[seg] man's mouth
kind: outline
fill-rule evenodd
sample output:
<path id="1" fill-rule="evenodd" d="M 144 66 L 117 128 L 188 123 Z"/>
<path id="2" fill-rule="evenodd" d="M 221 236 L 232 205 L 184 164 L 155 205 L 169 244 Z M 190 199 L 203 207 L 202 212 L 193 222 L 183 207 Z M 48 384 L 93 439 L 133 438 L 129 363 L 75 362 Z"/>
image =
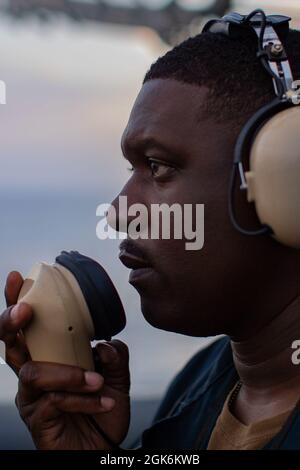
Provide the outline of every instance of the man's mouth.
<path id="1" fill-rule="evenodd" d="M 151 274 L 153 273 L 153 268 L 142 250 L 130 240 L 126 239 L 127 240 L 123 240 L 119 247 L 120 248 L 119 259 L 125 266 L 131 270 L 129 278 L 129 283 L 134 285 L 147 278 Z"/>

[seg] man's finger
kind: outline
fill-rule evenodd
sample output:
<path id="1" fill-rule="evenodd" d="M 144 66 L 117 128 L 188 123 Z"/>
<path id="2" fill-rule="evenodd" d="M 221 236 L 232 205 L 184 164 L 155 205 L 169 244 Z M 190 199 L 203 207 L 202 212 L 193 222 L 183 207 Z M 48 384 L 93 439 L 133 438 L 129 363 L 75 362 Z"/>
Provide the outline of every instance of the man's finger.
<path id="1" fill-rule="evenodd" d="M 12 346 L 6 348 L 5 360 L 6 362 L 14 372 L 18 375 L 21 367 L 27 362 L 31 360 L 31 357 L 27 347 L 23 336 L 21 332 L 18 333 Z"/>
<path id="2" fill-rule="evenodd" d="M 0 339 L 5 343 L 6 349 L 6 362 L 18 375 L 18 371 L 23 364 L 30 359 L 30 355 L 26 346 L 24 339 L 20 330 L 29 322 L 32 316 L 32 310 L 30 306 L 24 303 L 21 303 L 13 307 L 9 307 L 0 317 Z"/>
<path id="3" fill-rule="evenodd" d="M 24 281 L 20 273 L 16 271 L 13 271 L 8 275 L 5 288 L 5 295 L 7 307 L 11 306 L 17 303 L 18 297 L 22 286 Z"/>
<path id="4" fill-rule="evenodd" d="M 19 375 L 19 386 L 18 399 L 21 406 L 25 406 L 34 401 L 42 394 L 46 392 L 50 392 L 87 393 L 92 393 L 99 392 L 104 383 L 103 377 L 97 373 L 86 371 L 78 367 L 63 365 L 54 363 L 36 362 L 26 362 L 21 369 Z"/>
<path id="5" fill-rule="evenodd" d="M 35 427 L 39 433 L 41 429 L 50 419 L 52 421 L 59 417 L 60 413 L 73 413 L 78 414 L 93 415 L 93 416 L 109 412 L 115 407 L 115 400 L 109 397 L 97 395 L 90 396 L 86 396 L 79 394 L 69 394 L 62 392 L 51 392 L 42 395 L 40 399 L 33 403 L 26 406 L 20 406 L 19 393 L 16 398 L 16 403 L 19 409 L 21 417 L 30 428 L 31 432 L 34 434 Z"/>
<path id="6" fill-rule="evenodd" d="M 21 303 L 16 305 L 5 310 L 3 314 L 0 317 L 0 340 L 4 341 L 7 347 L 12 347 L 16 338 L 17 333 L 24 327 L 27 325 L 31 318 L 33 313 L 31 307 L 27 304 Z"/>
<path id="7" fill-rule="evenodd" d="M 102 373 L 106 384 L 124 393 L 128 393 L 130 388 L 129 358 L 128 346 L 120 340 L 113 340 L 108 342 L 101 342 L 96 345 L 96 349 L 98 356 L 98 361 L 96 361 L 96 366 Z"/>
<path id="8" fill-rule="evenodd" d="M 81 394 L 69 394 L 61 392 L 52 392 L 44 396 L 43 399 L 46 403 L 62 412 L 72 413 L 89 414 L 95 415 L 101 413 L 105 413 L 110 411 L 114 408 L 115 404 L 115 400 L 109 397 L 98 395 L 85 396 Z M 46 407 L 43 413 L 47 413 L 47 405 Z"/>
<path id="9" fill-rule="evenodd" d="M 100 363 L 102 368 L 108 372 L 112 374 L 117 373 L 119 376 L 120 371 L 124 370 L 128 371 L 129 355 L 128 348 L 126 344 L 119 340 L 114 340 L 107 342 L 101 342 L 96 345 L 96 349 L 98 354 Z"/>

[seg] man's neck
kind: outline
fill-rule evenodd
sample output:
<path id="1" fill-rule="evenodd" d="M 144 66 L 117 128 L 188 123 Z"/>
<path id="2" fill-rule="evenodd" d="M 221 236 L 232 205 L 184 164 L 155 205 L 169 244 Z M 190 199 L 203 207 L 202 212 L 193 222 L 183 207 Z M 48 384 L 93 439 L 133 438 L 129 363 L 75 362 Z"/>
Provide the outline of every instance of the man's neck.
<path id="1" fill-rule="evenodd" d="M 292 357 L 294 350 L 291 346 L 295 340 L 300 340 L 300 295 L 279 315 L 270 322 L 254 336 L 243 341 L 232 341 L 233 358 L 238 373 L 243 385 L 236 407 L 237 415 L 242 416 L 242 421 L 251 422 L 261 418 L 272 416 L 293 407 L 300 397 L 300 366 L 293 364 Z"/>

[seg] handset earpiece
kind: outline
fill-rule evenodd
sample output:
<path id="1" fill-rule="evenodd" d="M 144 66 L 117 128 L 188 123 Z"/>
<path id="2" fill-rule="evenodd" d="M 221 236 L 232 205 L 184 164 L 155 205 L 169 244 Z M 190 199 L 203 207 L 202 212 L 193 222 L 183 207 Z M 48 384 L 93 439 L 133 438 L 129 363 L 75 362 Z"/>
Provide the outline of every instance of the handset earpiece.
<path id="1" fill-rule="evenodd" d="M 54 264 L 37 263 L 30 272 L 25 280 L 17 302 L 26 302 L 33 307 L 33 317 L 30 323 L 23 331 L 29 351 L 33 360 L 51 362 L 77 366 L 87 370 L 94 370 L 94 364 L 90 342 L 94 340 L 109 340 L 123 329 L 126 323 L 125 313 L 119 296 L 109 276 L 99 263 L 77 252 L 68 252 L 64 251 L 56 259 Z"/>

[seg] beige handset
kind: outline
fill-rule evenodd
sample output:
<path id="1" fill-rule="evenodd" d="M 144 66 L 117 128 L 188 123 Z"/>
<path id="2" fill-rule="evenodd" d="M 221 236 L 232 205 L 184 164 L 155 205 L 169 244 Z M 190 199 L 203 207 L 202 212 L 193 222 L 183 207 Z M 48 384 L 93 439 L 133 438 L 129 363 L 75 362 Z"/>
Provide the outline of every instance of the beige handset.
<path id="1" fill-rule="evenodd" d="M 33 309 L 33 317 L 29 324 L 23 331 L 32 360 L 58 363 L 77 366 L 87 370 L 94 370 L 94 364 L 91 346 L 90 342 L 95 339 L 109 339 L 124 328 L 126 321 L 122 303 L 109 277 L 100 264 L 91 259 L 76 252 L 62 252 L 53 265 L 38 263 L 34 266 L 24 281 L 18 300 L 30 304 Z"/>

